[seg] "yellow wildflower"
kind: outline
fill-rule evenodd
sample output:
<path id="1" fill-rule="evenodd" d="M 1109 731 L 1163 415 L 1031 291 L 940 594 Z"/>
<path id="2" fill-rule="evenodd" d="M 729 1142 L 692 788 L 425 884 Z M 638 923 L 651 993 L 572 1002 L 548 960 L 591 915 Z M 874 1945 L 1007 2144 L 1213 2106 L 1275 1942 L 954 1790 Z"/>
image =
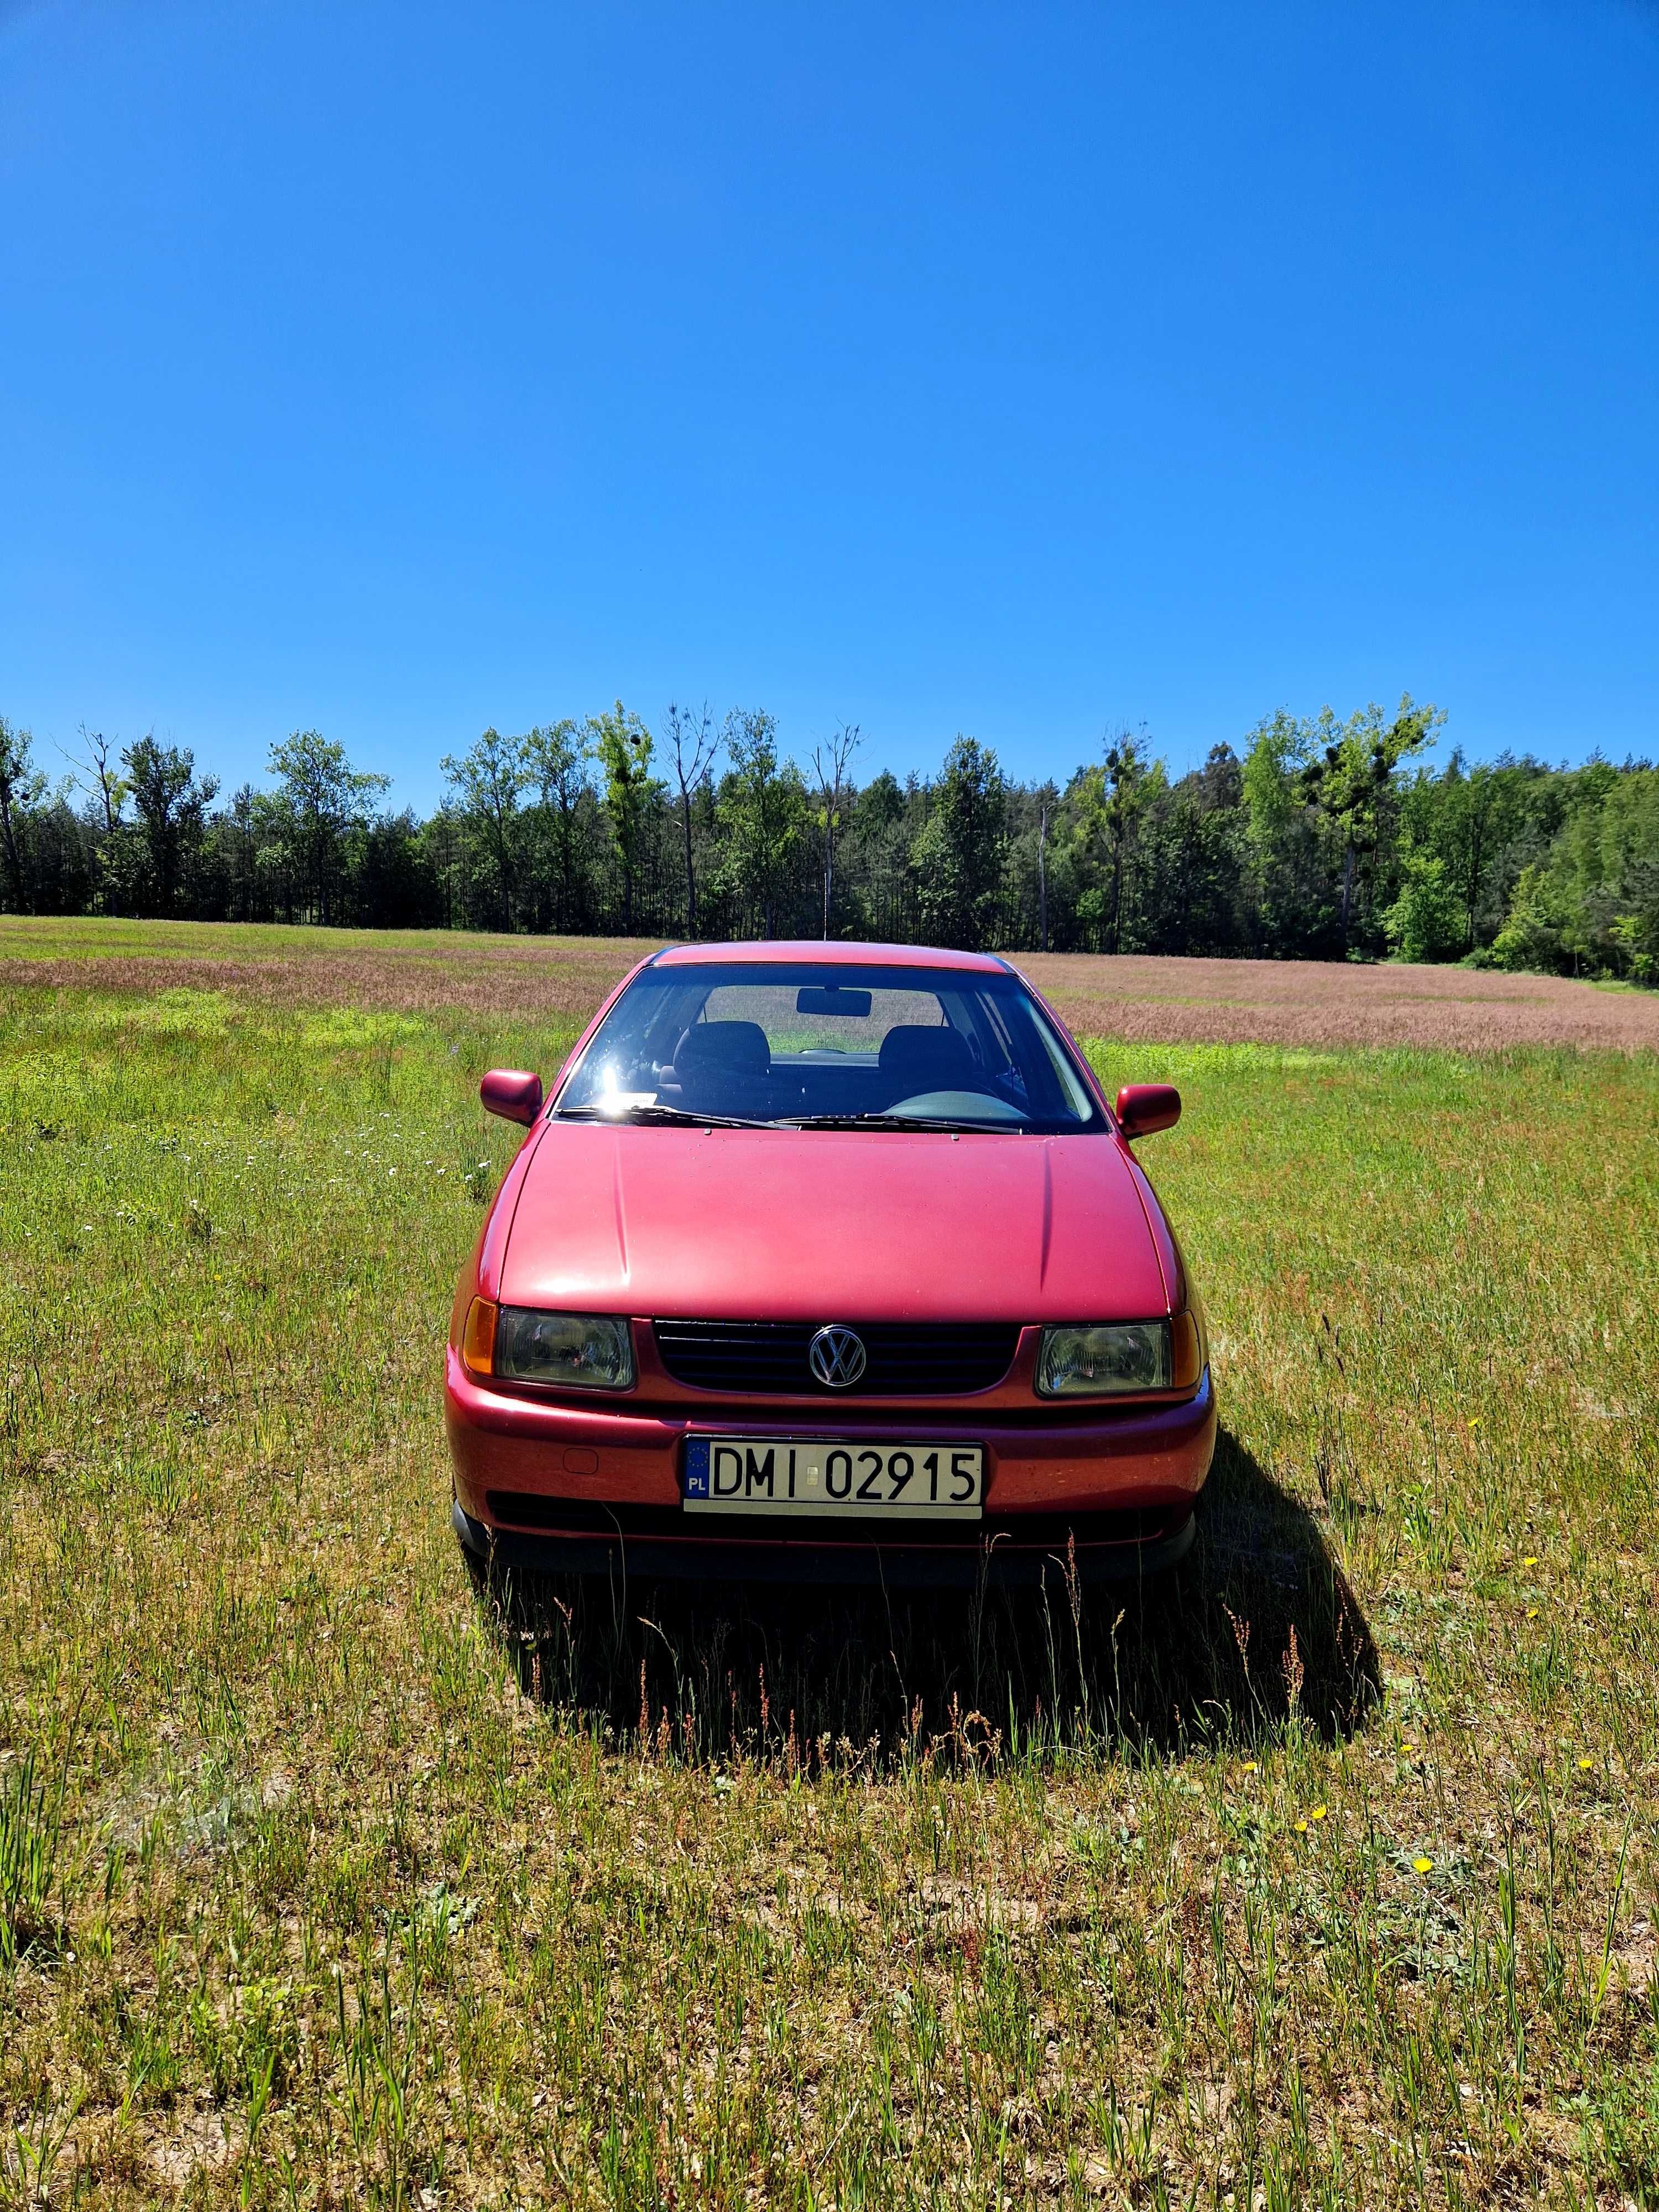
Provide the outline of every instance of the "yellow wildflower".
<path id="1" fill-rule="evenodd" d="M 1528 1555 L 1522 1559 L 1522 1563 L 1523 1568 L 1529 1568 L 1535 1567 L 1539 1563 L 1538 1555 Z"/>
<path id="2" fill-rule="evenodd" d="M 1433 1862 L 1428 1856 L 1419 1855 L 1413 1861 L 1413 1869 L 1419 1875 L 1426 1875 L 1432 1870 Z"/>
<path id="3" fill-rule="evenodd" d="M 1579 1771 L 1590 1771 L 1594 1765 L 1594 1759 L 1587 1755 L 1580 1758 L 1577 1763 Z"/>
<path id="4" fill-rule="evenodd" d="M 1311 1808 L 1310 1818 L 1316 1822 L 1324 1820 L 1327 1816 L 1327 1807 L 1322 1803 Z"/>

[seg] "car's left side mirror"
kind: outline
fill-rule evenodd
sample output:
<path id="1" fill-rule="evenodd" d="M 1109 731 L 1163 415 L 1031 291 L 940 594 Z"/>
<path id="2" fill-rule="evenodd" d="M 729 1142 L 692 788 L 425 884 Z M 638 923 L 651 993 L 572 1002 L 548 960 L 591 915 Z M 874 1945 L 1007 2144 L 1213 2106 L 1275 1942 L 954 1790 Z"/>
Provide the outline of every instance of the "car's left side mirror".
<path id="1" fill-rule="evenodd" d="M 532 1072 L 497 1069 L 484 1073 L 480 1085 L 480 1099 L 486 1110 L 505 1119 L 526 1125 L 532 1123 L 543 1101 L 543 1086 L 539 1076 Z"/>
<path id="2" fill-rule="evenodd" d="M 1129 1140 L 1173 1127 L 1179 1120 L 1182 1104 L 1178 1089 L 1166 1084 L 1127 1085 L 1118 1091 L 1114 1110 L 1122 1135 Z"/>

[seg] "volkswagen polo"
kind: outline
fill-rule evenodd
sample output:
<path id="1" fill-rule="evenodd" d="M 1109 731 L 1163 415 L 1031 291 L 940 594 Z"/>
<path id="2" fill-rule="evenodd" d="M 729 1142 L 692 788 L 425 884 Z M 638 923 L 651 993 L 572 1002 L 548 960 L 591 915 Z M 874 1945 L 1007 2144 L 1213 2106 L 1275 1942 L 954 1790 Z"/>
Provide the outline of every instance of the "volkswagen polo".
<path id="1" fill-rule="evenodd" d="M 1126 1087 L 1111 1104 L 1054 1012 L 1007 962 L 988 955 L 869 945 L 769 943 L 670 948 L 638 965 L 603 1006 L 545 1097 L 536 1073 L 497 1069 L 483 1079 L 483 1105 L 528 1128 L 458 1284 L 447 1350 L 445 1396 L 456 1533 L 477 1573 L 497 1566 L 896 1583 L 1033 1578 L 1058 1559 L 1085 1575 L 1146 1571 L 1181 1556 L 1212 1454 L 1216 1422 L 1202 1310 L 1172 1231 L 1131 1142 L 1178 1119 L 1179 1094 L 1159 1084 Z"/>

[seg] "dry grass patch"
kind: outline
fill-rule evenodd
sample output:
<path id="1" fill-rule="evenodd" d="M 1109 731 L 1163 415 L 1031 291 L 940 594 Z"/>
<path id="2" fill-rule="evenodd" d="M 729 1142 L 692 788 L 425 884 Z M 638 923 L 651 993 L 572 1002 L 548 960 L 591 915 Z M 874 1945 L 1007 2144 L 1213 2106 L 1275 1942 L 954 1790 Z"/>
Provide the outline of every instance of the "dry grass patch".
<path id="1" fill-rule="evenodd" d="M 1424 965 L 1193 959 L 1159 956 L 1091 957 L 1018 954 L 1012 958 L 1081 1034 L 1166 1042 L 1258 1042 L 1326 1048 L 1392 1047 L 1470 1053 L 1534 1048 L 1659 1050 L 1659 994 L 1593 985 L 1565 978 Z"/>
<path id="2" fill-rule="evenodd" d="M 1329 1048 L 1389 1047 L 1474 1052 L 1549 1047 L 1626 1050 L 1659 1050 L 1659 995 L 1556 978 L 1437 967 L 1020 953 L 1011 956 L 1079 1034 L 1153 1042 L 1255 1042 Z M 181 988 L 218 991 L 266 1006 L 314 1005 L 416 1013 L 442 1006 L 477 1020 L 580 1021 L 655 940 L 483 936 L 461 933 L 341 931 L 263 926 L 0 918 L 0 979 L 12 988 L 80 988 L 144 994 Z"/>

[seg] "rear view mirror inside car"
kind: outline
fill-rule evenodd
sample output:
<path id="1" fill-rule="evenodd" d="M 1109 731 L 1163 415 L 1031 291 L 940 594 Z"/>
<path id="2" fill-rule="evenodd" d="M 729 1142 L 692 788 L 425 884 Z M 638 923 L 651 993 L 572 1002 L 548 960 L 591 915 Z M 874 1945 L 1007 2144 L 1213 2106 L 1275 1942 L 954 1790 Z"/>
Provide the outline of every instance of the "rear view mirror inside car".
<path id="1" fill-rule="evenodd" d="M 796 1012 L 802 1014 L 838 1016 L 851 1018 L 866 1019 L 871 1015 L 872 999 L 871 991 L 831 986 L 804 986 L 797 992 Z"/>

